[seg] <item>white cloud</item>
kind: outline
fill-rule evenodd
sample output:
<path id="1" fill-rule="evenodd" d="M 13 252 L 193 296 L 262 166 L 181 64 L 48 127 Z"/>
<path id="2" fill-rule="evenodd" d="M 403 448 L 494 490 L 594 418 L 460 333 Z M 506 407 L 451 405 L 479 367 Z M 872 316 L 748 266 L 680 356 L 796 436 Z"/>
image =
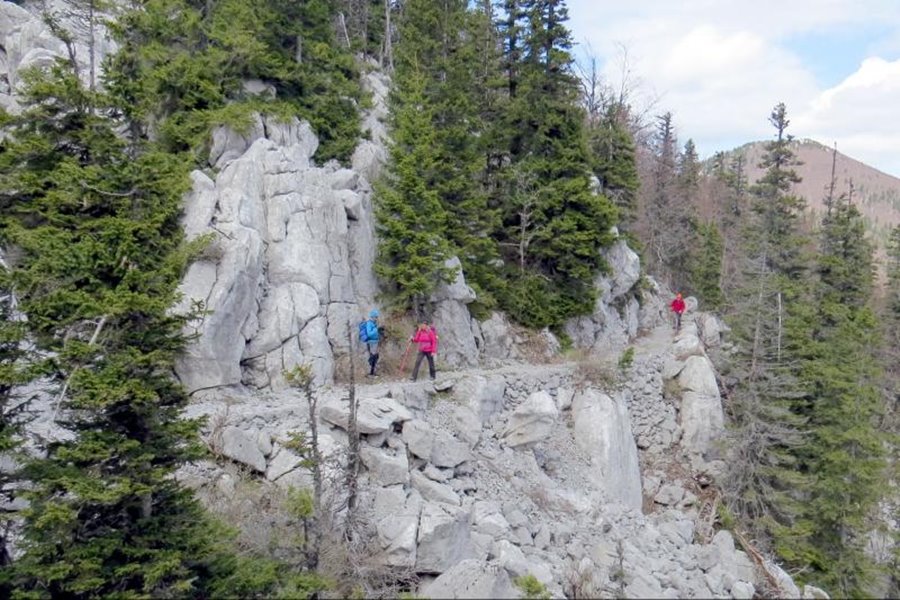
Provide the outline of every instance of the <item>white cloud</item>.
<path id="1" fill-rule="evenodd" d="M 858 69 L 835 86 L 820 93 L 794 121 L 797 128 L 804 137 L 810 137 L 826 143 L 837 142 L 839 149 L 850 156 L 895 175 L 900 176 L 900 121 L 897 117 L 897 108 L 900 104 L 900 60 L 888 61 L 878 57 L 865 59 Z"/>
<path id="2" fill-rule="evenodd" d="M 772 138 L 772 130 L 767 118 L 776 103 L 785 101 L 792 123 L 789 132 L 798 137 L 811 137 L 827 144 L 836 141 L 843 152 L 900 177 L 900 120 L 895 117 L 900 101 L 900 62 L 876 57 L 900 58 L 900 3 L 895 0 L 716 0 L 647 0 L 598 8 L 594 0 L 569 0 L 573 37 L 605 61 L 604 76 L 617 86 L 622 78 L 621 47 L 626 47 L 631 75 L 640 79 L 639 92 L 659 99 L 653 108 L 654 115 L 671 110 L 682 142 L 691 136 L 703 156 L 747 141 Z M 872 54 L 858 69 L 833 88 L 824 90 L 817 85 L 813 70 L 784 44 L 800 35 L 819 34 L 869 26 L 888 32 L 864 49 Z"/>

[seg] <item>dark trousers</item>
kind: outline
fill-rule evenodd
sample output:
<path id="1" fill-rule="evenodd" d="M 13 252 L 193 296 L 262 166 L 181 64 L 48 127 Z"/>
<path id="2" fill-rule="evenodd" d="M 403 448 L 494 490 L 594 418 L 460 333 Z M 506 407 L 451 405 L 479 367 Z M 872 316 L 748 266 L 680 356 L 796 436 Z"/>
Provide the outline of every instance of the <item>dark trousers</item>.
<path id="1" fill-rule="evenodd" d="M 370 371 L 369 375 L 374 376 L 375 374 L 376 366 L 379 359 L 378 346 L 378 342 L 367 342 L 368 359 L 368 363 L 370 367 Z"/>
<path id="2" fill-rule="evenodd" d="M 680 312 L 675 312 L 675 326 L 676 330 L 680 330 L 681 324 L 682 313 Z"/>
<path id="3" fill-rule="evenodd" d="M 420 366 L 424 357 L 428 360 L 430 378 L 434 380 L 436 375 L 435 370 L 433 354 L 420 351 L 416 359 L 412 375 L 412 380 L 415 381 L 417 377 Z"/>

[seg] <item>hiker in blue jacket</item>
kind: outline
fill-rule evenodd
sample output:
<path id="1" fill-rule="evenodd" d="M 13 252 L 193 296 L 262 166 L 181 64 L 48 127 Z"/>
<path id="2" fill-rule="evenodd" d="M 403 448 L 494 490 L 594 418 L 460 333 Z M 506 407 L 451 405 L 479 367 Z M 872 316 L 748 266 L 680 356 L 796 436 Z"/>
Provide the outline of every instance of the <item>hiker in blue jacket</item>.
<path id="1" fill-rule="evenodd" d="M 380 336 L 377 321 L 380 312 L 376 309 L 372 309 L 369 314 L 369 318 L 365 323 L 366 347 L 369 355 L 368 362 L 370 366 L 370 370 L 369 377 L 375 377 L 376 366 L 379 358 L 378 347 Z"/>

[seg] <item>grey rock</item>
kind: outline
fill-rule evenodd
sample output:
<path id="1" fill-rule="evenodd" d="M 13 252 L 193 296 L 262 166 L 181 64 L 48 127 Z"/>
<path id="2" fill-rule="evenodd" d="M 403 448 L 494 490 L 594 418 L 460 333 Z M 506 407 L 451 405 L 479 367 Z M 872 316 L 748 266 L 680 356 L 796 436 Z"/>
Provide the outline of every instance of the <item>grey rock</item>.
<path id="1" fill-rule="evenodd" d="M 588 388 L 578 393 L 573 402 L 572 412 L 574 424 L 574 437 L 579 448 L 589 457 L 594 468 L 592 474 L 599 488 L 607 491 L 613 498 L 628 507 L 639 511 L 642 505 L 641 480 L 636 447 L 625 402 L 618 396 L 616 400 L 592 388 Z"/>
<path id="2" fill-rule="evenodd" d="M 502 434 L 507 444 L 516 447 L 541 441 L 549 436 L 556 422 L 558 411 L 554 399 L 545 391 L 539 391 L 531 394 L 522 404 L 518 406 L 510 417 L 506 428 Z"/>
<path id="3" fill-rule="evenodd" d="M 276 481 L 284 475 L 301 467 L 302 460 L 304 459 L 287 448 L 279 447 L 274 453 L 267 466 L 266 471 L 266 478 L 270 481 Z"/>
<path id="4" fill-rule="evenodd" d="M 808 584 L 803 586 L 802 596 L 803 600 L 829 600 L 830 596 L 823 590 L 817 587 Z"/>
<path id="5" fill-rule="evenodd" d="M 423 421 L 416 420 L 404 421 L 402 432 L 402 439 L 406 444 L 408 449 L 413 455 L 426 460 L 430 460 L 434 441 L 434 433 L 429 425 Z"/>
<path id="6" fill-rule="evenodd" d="M 556 399 L 557 409 L 561 412 L 570 409 L 575 393 L 574 389 L 566 387 L 561 387 L 557 389 Z"/>
<path id="7" fill-rule="evenodd" d="M 435 466 L 448 468 L 456 466 L 471 459 L 472 455 L 468 444 L 460 441 L 451 435 L 445 432 L 439 432 L 435 435 L 431 453 L 430 460 Z"/>
<path id="8" fill-rule="evenodd" d="M 736 600 L 749 600 L 754 597 L 756 590 L 754 584 L 744 581 L 737 581 L 731 588 L 731 596 Z"/>
<path id="9" fill-rule="evenodd" d="M 517 546 L 506 540 L 498 540 L 493 543 L 491 554 L 494 559 L 514 577 L 521 577 L 529 574 L 530 565 L 521 549 Z"/>
<path id="10" fill-rule="evenodd" d="M 461 561 L 473 556 L 474 552 L 469 535 L 468 513 L 462 509 L 446 504 L 424 503 L 419 522 L 416 568 L 419 573 L 442 573 Z"/>
<path id="11" fill-rule="evenodd" d="M 376 493 L 373 520 L 375 524 L 377 538 L 383 550 L 383 561 L 385 565 L 410 568 L 415 565 L 417 556 L 417 543 L 421 511 L 423 503 L 419 495 L 414 492 L 407 496 L 401 485 L 388 488 L 381 488 Z"/>
<path id="12" fill-rule="evenodd" d="M 405 484 L 409 482 L 410 474 L 406 451 L 391 453 L 385 450 L 364 446 L 360 450 L 360 456 L 363 463 L 369 471 L 371 478 L 383 486 L 389 486 L 395 484 Z"/>
<path id="13" fill-rule="evenodd" d="M 480 440 L 482 428 L 482 422 L 474 412 L 467 406 L 456 406 L 453 410 L 451 417 L 453 428 L 458 437 L 467 443 L 470 448 L 474 448 Z"/>
<path id="14" fill-rule="evenodd" d="M 455 379 L 447 377 L 449 378 L 439 378 L 435 381 L 433 385 L 436 392 L 444 392 L 452 389 L 456 382 Z"/>
<path id="15" fill-rule="evenodd" d="M 500 566 L 473 559 L 466 559 L 454 565 L 434 580 L 421 588 L 420 595 L 425 598 L 470 599 L 501 598 L 516 598 L 519 594 L 518 590 L 514 588 L 505 569 Z"/>
<path id="16" fill-rule="evenodd" d="M 408 409 L 391 398 L 363 398 L 359 399 L 357 418 L 358 431 L 363 434 L 376 434 L 390 430 L 394 423 L 403 423 L 414 418 Z M 338 400 L 331 400 L 320 407 L 320 418 L 347 431 L 349 420 L 349 403 L 342 398 Z"/>
<path id="17" fill-rule="evenodd" d="M 258 447 L 260 451 L 265 457 L 269 457 L 273 451 L 273 447 L 271 434 L 265 431 L 260 431 L 258 436 L 257 443 Z"/>
<path id="18" fill-rule="evenodd" d="M 266 460 L 259 448 L 257 442 L 258 432 L 249 433 L 236 427 L 228 426 L 222 433 L 222 454 L 227 457 L 250 467 L 259 472 L 266 472 Z"/>
<path id="19" fill-rule="evenodd" d="M 432 464 L 429 463 L 422 471 L 423 475 L 432 480 L 440 483 L 445 482 L 453 478 L 454 474 L 454 469 L 443 469 L 436 467 Z"/>
<path id="20" fill-rule="evenodd" d="M 506 381 L 502 376 L 496 375 L 486 376 L 476 375 L 460 379 L 454 387 L 452 394 L 454 399 L 472 410 L 483 422 L 487 422 L 490 417 L 500 412 L 503 407 L 506 388 Z"/>
<path id="21" fill-rule="evenodd" d="M 684 489 L 679 485 L 665 484 L 653 498 L 656 503 L 668 506 L 673 506 L 679 503 L 684 496 Z"/>
<path id="22" fill-rule="evenodd" d="M 413 471 L 409 476 L 413 488 L 417 490 L 426 501 L 437 502 L 460 506 L 461 503 L 459 497 L 456 493 L 450 486 L 439 483 L 428 478 L 421 471 Z"/>
<path id="23" fill-rule="evenodd" d="M 497 359 L 515 358 L 519 356 L 518 348 L 510 323 L 504 314 L 499 312 L 492 312 L 490 318 L 480 323 L 480 327 L 484 343 L 481 350 L 481 356 Z"/>
<path id="24" fill-rule="evenodd" d="M 473 521 L 473 526 L 476 531 L 489 535 L 496 539 L 502 539 L 512 534 L 512 528 L 502 513 L 500 506 L 496 502 L 488 501 L 478 501 L 474 504 L 472 517 Z"/>
<path id="25" fill-rule="evenodd" d="M 802 597 L 800 590 L 789 575 L 778 565 L 770 561 L 766 561 L 765 566 L 768 571 L 775 579 L 780 589 L 781 597 L 797 600 Z"/>

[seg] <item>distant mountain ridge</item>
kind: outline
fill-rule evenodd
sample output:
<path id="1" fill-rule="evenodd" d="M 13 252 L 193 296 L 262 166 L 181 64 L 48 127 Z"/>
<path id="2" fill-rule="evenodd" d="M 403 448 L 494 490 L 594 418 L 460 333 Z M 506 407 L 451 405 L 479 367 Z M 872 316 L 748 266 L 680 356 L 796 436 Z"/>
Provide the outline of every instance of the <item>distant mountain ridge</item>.
<path id="1" fill-rule="evenodd" d="M 834 196 L 850 195 L 852 186 L 852 199 L 863 215 L 873 239 L 881 250 L 892 228 L 900 222 L 900 178 L 889 175 L 877 169 L 837 151 L 834 167 L 835 181 Z M 826 207 L 824 203 L 831 181 L 834 150 L 814 140 L 802 139 L 793 141 L 793 150 L 802 164 L 793 167 L 803 181 L 795 185 L 793 192 L 805 199 L 812 216 L 820 216 Z M 754 184 L 762 175 L 764 170 L 758 167 L 764 153 L 766 141 L 749 142 L 725 154 L 730 158 L 739 154 L 744 156 L 748 181 Z"/>

